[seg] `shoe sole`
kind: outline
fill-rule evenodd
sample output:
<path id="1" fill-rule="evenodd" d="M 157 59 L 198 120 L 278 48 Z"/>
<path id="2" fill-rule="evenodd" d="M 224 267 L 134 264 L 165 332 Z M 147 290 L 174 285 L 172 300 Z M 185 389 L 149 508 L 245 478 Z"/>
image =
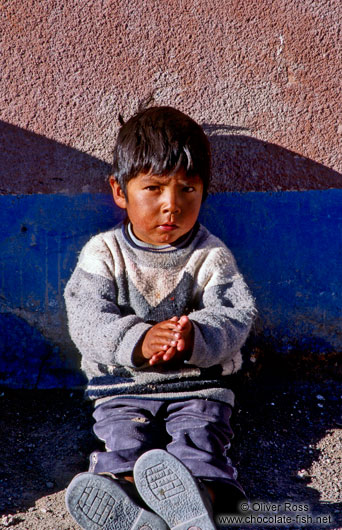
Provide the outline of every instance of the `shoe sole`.
<path id="1" fill-rule="evenodd" d="M 108 477 L 97 475 L 90 473 L 81 473 L 74 478 L 68 487 L 66 493 L 66 505 L 70 513 L 77 523 L 85 530 L 95 530 L 99 529 L 108 530 L 168 530 L 165 522 L 157 515 L 144 509 L 137 505 L 121 487 L 118 483 Z"/>
<path id="2" fill-rule="evenodd" d="M 137 490 L 146 503 L 153 511 L 161 516 L 172 530 L 216 530 L 215 523 L 209 514 L 198 485 L 195 479 L 184 465 L 177 459 L 165 451 L 157 449 L 145 453 L 136 462 L 133 473 Z"/>

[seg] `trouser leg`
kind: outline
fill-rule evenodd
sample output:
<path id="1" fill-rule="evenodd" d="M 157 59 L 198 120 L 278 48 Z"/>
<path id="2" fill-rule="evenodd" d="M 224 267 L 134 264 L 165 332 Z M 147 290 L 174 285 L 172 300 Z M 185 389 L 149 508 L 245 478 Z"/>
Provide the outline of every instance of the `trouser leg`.
<path id="1" fill-rule="evenodd" d="M 90 458 L 90 470 L 96 473 L 109 472 L 116 474 L 121 473 L 131 472 L 138 457 L 150 449 L 165 447 L 165 431 L 156 416 L 164 402 L 153 400 L 127 398 L 121 399 L 117 398 L 105 403 L 96 408 L 93 415 L 96 421 L 93 428 L 97 437 L 105 443 L 106 452 L 95 451 Z"/>
<path id="2" fill-rule="evenodd" d="M 233 434 L 229 421 L 232 411 L 231 407 L 223 403 L 212 401 L 196 399 L 180 402 L 172 402 L 167 409 L 166 429 L 172 440 L 167 446 L 167 451 L 174 455 L 186 465 L 193 475 L 213 485 L 213 489 L 219 489 L 217 483 L 221 484 L 221 491 L 232 491 L 229 495 L 234 505 L 245 498 L 243 490 L 237 480 L 237 472 L 227 454 Z"/>

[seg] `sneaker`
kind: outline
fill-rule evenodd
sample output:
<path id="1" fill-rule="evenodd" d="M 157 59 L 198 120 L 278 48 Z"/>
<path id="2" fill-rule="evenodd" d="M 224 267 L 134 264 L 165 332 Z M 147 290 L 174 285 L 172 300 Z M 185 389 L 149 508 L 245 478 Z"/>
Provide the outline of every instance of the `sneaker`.
<path id="1" fill-rule="evenodd" d="M 78 524 L 85 530 L 95 530 L 99 529 L 108 530 L 168 530 L 166 523 L 157 515 L 141 507 L 136 501 L 135 497 L 138 497 L 134 485 L 126 481 L 114 480 L 106 476 L 86 472 L 76 476 L 69 485 L 66 492 L 66 505 L 69 512 Z"/>
<path id="2" fill-rule="evenodd" d="M 148 506 L 156 513 L 160 515 L 171 529 L 184 530 L 215 530 L 216 528 L 211 511 L 211 504 L 207 492 L 192 475 L 188 469 L 176 458 L 165 451 L 157 449 L 144 453 L 136 462 L 133 473 L 136 487 L 139 493 Z"/>

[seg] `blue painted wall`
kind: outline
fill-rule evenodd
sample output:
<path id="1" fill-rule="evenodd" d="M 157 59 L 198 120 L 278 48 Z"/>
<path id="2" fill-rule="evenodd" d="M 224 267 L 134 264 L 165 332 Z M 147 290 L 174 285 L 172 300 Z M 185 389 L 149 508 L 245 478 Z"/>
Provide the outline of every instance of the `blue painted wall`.
<path id="1" fill-rule="evenodd" d="M 342 279 L 342 190 L 257 193 L 226 193 L 211 195 L 203 206 L 200 219 L 210 230 L 224 240 L 234 253 L 256 299 L 260 317 L 258 331 L 266 340 L 270 339 L 280 351 L 309 346 L 323 352 L 341 349 Z M 47 387 L 70 386 L 82 383 L 83 379 L 77 371 L 78 357 L 67 336 L 63 296 L 64 287 L 76 263 L 78 253 L 90 236 L 111 227 L 122 218 L 122 212 L 115 208 L 109 195 L 101 194 L 71 195 L 40 195 L 0 196 L 0 383 L 15 387 Z"/>
<path id="2" fill-rule="evenodd" d="M 234 253 L 257 301 L 264 338 L 272 337 L 280 350 L 287 351 L 294 347 L 316 349 L 323 352 L 342 349 L 342 266 L 342 190 L 323 191 L 229 194 L 222 194 L 211 197 L 200 218 L 206 226 L 225 241 Z"/>
<path id="3" fill-rule="evenodd" d="M 113 202 L 108 195 L 40 195 L 0 196 L 0 384 L 21 388 L 45 388 L 71 386 L 83 384 L 83 378 L 78 371 L 79 358 L 68 337 L 63 297 L 64 287 L 76 263 L 78 253 L 90 236 L 109 227 L 118 222 L 122 213 L 113 207 Z"/>

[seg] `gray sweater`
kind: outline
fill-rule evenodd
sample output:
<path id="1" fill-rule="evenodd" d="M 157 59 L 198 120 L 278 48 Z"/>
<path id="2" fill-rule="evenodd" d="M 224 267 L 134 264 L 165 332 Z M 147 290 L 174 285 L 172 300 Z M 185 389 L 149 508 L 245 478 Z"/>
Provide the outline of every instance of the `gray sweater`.
<path id="1" fill-rule="evenodd" d="M 141 248 L 129 237 L 124 222 L 113 229 L 92 238 L 85 246 L 80 255 L 77 266 L 65 289 L 65 295 L 70 335 L 82 355 L 82 368 L 88 379 L 87 395 L 99 403 L 115 397 L 139 397 L 161 399 L 178 399 L 195 397 L 214 399 L 233 404 L 234 395 L 227 385 L 227 376 L 240 369 L 242 362 L 240 349 L 248 336 L 255 311 L 253 299 L 237 267 L 232 254 L 222 242 L 201 225 L 196 226 L 186 246 L 173 247 L 157 252 L 150 248 Z M 166 363 L 152 367 L 148 364 L 136 366 L 133 360 L 133 351 L 145 333 L 154 323 L 184 314 L 188 315 L 194 326 L 194 347 L 190 359 L 177 368 Z"/>

